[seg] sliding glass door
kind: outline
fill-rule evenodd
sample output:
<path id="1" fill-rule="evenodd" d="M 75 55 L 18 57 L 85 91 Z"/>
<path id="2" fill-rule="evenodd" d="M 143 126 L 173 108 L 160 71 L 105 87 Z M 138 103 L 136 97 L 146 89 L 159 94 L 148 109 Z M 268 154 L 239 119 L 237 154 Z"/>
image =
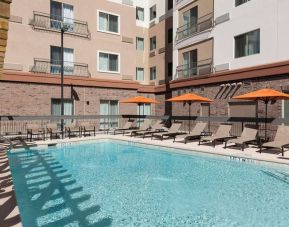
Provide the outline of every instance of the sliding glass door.
<path id="1" fill-rule="evenodd" d="M 118 101 L 116 100 L 100 100 L 100 115 L 118 115 L 119 113 L 119 108 Z M 119 124 L 119 122 L 117 117 L 112 118 L 106 117 L 108 118 L 101 118 L 100 121 L 100 129 L 116 128 Z"/>

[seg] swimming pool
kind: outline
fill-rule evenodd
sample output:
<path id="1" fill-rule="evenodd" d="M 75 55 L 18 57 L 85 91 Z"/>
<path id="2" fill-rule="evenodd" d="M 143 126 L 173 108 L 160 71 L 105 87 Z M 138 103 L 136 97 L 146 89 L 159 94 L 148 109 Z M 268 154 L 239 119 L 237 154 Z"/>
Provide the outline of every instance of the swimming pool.
<path id="1" fill-rule="evenodd" d="M 24 227 L 43 226 L 154 226 L 214 226 L 218 227 L 241 226 L 289 226 L 289 170 L 284 168 L 273 168 L 269 166 L 241 163 L 218 157 L 212 157 L 201 155 L 188 155 L 165 151 L 166 149 L 109 140 L 103 140 L 97 142 L 83 143 L 45 149 L 34 149 L 20 152 L 10 153 L 9 158 L 19 209 Z"/>

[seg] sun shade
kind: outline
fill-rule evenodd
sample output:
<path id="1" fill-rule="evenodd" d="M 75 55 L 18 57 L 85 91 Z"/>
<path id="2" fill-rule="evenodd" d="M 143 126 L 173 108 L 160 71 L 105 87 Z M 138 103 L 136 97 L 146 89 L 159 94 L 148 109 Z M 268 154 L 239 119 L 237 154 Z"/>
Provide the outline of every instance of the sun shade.
<path id="1" fill-rule="evenodd" d="M 197 95 L 193 93 L 189 93 L 187 94 L 186 94 L 179 96 L 166 100 L 166 101 L 175 102 L 212 102 L 214 101 L 207 98 Z"/>
<path id="2" fill-rule="evenodd" d="M 156 103 L 160 103 L 154 99 L 148 98 L 142 96 L 138 96 L 136 97 L 130 98 L 125 100 L 119 101 L 122 103 L 134 103 L 139 104 L 152 103 L 150 104 Z"/>

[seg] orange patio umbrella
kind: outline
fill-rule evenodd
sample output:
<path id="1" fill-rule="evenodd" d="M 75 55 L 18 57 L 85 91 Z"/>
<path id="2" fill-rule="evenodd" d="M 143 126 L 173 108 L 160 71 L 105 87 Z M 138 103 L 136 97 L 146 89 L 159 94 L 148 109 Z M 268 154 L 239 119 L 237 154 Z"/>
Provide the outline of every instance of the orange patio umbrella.
<path id="1" fill-rule="evenodd" d="M 120 103 L 136 103 L 138 105 L 139 111 L 139 125 L 140 123 L 140 106 L 144 104 L 155 104 L 160 103 L 157 100 L 141 96 L 137 96 L 137 97 L 130 98 L 120 101 Z M 144 112 L 144 109 L 143 110 Z"/>
<path id="2" fill-rule="evenodd" d="M 262 101 L 264 102 L 266 107 L 265 112 L 265 139 L 267 139 L 267 120 L 268 108 L 268 104 L 270 101 L 273 102 L 277 100 L 289 100 L 289 95 L 282 92 L 277 91 L 272 89 L 261 89 L 238 96 L 232 97 L 235 99 L 245 100 Z"/>
<path id="3" fill-rule="evenodd" d="M 209 103 L 214 101 L 207 98 L 197 95 L 193 93 L 188 93 L 180 96 L 178 96 L 167 100 L 165 101 L 176 102 L 188 103 L 189 105 L 189 134 L 190 132 L 190 127 L 191 123 L 190 119 L 191 115 L 191 104 L 194 102 L 205 103 Z"/>

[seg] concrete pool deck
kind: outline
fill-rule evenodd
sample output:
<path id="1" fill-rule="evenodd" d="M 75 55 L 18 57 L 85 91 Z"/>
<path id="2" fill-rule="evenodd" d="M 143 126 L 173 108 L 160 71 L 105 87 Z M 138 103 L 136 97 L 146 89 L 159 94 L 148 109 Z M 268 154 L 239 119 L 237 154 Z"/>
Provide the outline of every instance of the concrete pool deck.
<path id="1" fill-rule="evenodd" d="M 166 139 L 162 141 L 149 138 L 142 139 L 144 138 L 133 137 L 120 135 L 100 134 L 94 136 L 69 138 L 40 141 L 36 141 L 35 145 L 45 148 L 48 146 L 60 145 L 62 144 L 67 145 L 80 142 L 91 142 L 102 139 L 112 139 L 127 142 L 137 143 L 143 145 L 147 145 L 160 146 L 164 148 L 175 149 L 179 149 L 179 153 L 192 154 L 197 154 L 195 153 L 214 155 L 220 155 L 229 159 L 244 162 L 257 163 L 272 163 L 286 165 L 289 167 L 289 152 L 285 152 L 284 157 L 281 156 L 280 151 L 267 150 L 260 154 L 257 147 L 251 146 L 243 151 L 241 151 L 240 147 L 233 147 L 228 143 L 229 148 L 224 149 L 224 144 L 218 144 L 215 148 L 208 144 L 198 145 L 198 142 L 190 142 L 186 144 L 178 142 L 175 142 L 171 139 Z M 7 157 L 6 152 L 2 151 L 0 155 L 0 226 L 7 227 L 18 227 L 22 226 L 18 207 L 13 186 L 12 178 Z"/>

